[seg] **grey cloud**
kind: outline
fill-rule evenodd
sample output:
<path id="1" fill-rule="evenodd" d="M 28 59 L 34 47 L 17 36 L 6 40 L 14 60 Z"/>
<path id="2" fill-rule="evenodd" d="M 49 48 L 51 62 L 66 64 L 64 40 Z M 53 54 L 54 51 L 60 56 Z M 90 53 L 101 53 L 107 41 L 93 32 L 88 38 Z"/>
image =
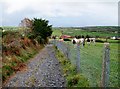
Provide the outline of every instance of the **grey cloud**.
<path id="1" fill-rule="evenodd" d="M 44 5 L 49 5 L 49 3 L 44 3 L 43 7 L 41 6 L 36 6 L 36 8 L 32 8 L 36 5 L 35 3 L 33 7 L 32 4 L 30 8 L 30 5 L 26 6 L 25 9 L 22 9 L 18 11 L 16 11 L 10 14 L 11 13 L 6 13 L 5 10 L 2 17 L 3 20 L 2 23 L 4 26 L 11 25 L 17 26 L 23 18 L 27 17 L 30 18 L 34 18 L 34 17 L 47 19 L 48 20 L 51 22 L 49 23 L 54 25 L 52 26 L 78 26 L 95 25 L 117 25 L 117 6 L 117 2 L 106 2 L 107 0 L 103 2 L 80 2 L 77 0 L 74 1 L 72 0 L 72 2 L 67 1 L 63 2 L 55 3 L 50 3 L 50 5 L 49 7 L 44 9 Z M 3 7 L 4 10 L 7 8 L 5 4 Z"/>

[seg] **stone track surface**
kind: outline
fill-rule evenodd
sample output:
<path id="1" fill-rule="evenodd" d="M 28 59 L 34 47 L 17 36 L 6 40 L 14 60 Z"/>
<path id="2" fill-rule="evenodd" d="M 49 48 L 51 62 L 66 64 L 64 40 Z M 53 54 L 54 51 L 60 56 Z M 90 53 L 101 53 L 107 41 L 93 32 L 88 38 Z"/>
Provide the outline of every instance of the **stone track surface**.
<path id="1" fill-rule="evenodd" d="M 20 71 L 15 74 L 15 76 L 11 77 L 11 79 L 6 83 L 5 87 L 64 87 L 66 86 L 65 79 L 63 76 L 62 71 L 61 73 L 61 68 L 59 63 L 55 56 L 55 50 L 53 46 L 51 45 L 47 45 L 46 47 L 42 49 L 38 55 L 37 55 L 31 60 L 27 63 L 27 70 L 22 72 Z"/>

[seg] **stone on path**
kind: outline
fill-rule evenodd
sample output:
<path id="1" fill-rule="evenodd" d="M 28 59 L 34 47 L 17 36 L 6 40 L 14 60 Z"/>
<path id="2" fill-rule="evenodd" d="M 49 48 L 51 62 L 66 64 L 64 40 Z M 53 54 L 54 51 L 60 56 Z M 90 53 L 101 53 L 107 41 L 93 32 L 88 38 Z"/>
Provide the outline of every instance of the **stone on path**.
<path id="1" fill-rule="evenodd" d="M 55 56 L 55 50 L 53 46 L 52 45 L 48 45 L 43 49 L 42 49 L 38 55 L 32 60 L 27 64 L 27 68 L 28 68 L 26 71 L 22 72 L 17 72 L 14 77 L 13 77 L 6 83 L 5 87 L 64 87 L 66 86 L 65 82 L 65 78 L 64 78 L 60 68 L 61 68 L 59 63 Z"/>

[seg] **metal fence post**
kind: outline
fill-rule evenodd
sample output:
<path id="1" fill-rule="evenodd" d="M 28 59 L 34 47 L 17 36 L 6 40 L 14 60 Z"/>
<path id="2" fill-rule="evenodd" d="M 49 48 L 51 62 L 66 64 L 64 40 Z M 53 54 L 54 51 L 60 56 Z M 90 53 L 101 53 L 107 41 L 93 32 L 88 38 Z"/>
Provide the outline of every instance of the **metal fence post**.
<path id="1" fill-rule="evenodd" d="M 104 43 L 104 51 L 103 60 L 102 69 L 102 73 L 101 86 L 104 87 L 108 87 L 109 81 L 110 67 L 110 51 L 109 53 L 110 48 L 109 43 Z"/>
<path id="2" fill-rule="evenodd" d="M 80 43 L 78 43 L 77 46 L 77 60 L 76 60 L 77 72 L 78 74 L 80 71 Z"/>

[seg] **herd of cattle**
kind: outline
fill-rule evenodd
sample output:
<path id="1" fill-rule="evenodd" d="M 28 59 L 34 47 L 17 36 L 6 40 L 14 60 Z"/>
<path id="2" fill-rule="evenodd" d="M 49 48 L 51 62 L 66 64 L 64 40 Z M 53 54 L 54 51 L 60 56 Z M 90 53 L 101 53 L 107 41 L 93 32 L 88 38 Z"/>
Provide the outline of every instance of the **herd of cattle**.
<path id="1" fill-rule="evenodd" d="M 73 44 L 82 44 L 80 45 L 85 46 L 86 41 L 89 46 L 92 42 L 93 43 L 95 44 L 95 42 L 96 39 L 94 38 L 82 38 L 76 39 L 78 38 L 73 38 L 72 41 Z"/>
<path id="2" fill-rule="evenodd" d="M 96 38 L 86 37 L 87 38 L 83 37 L 78 37 L 74 36 L 76 37 L 69 37 L 61 38 L 60 36 L 59 41 L 62 41 L 63 43 L 64 39 L 66 39 L 70 38 L 72 43 L 74 44 L 78 44 L 84 46 L 85 46 L 86 42 L 89 46 L 92 42 L 95 46 L 96 40 Z M 55 39 L 58 37 L 54 36 L 51 38 Z"/>

